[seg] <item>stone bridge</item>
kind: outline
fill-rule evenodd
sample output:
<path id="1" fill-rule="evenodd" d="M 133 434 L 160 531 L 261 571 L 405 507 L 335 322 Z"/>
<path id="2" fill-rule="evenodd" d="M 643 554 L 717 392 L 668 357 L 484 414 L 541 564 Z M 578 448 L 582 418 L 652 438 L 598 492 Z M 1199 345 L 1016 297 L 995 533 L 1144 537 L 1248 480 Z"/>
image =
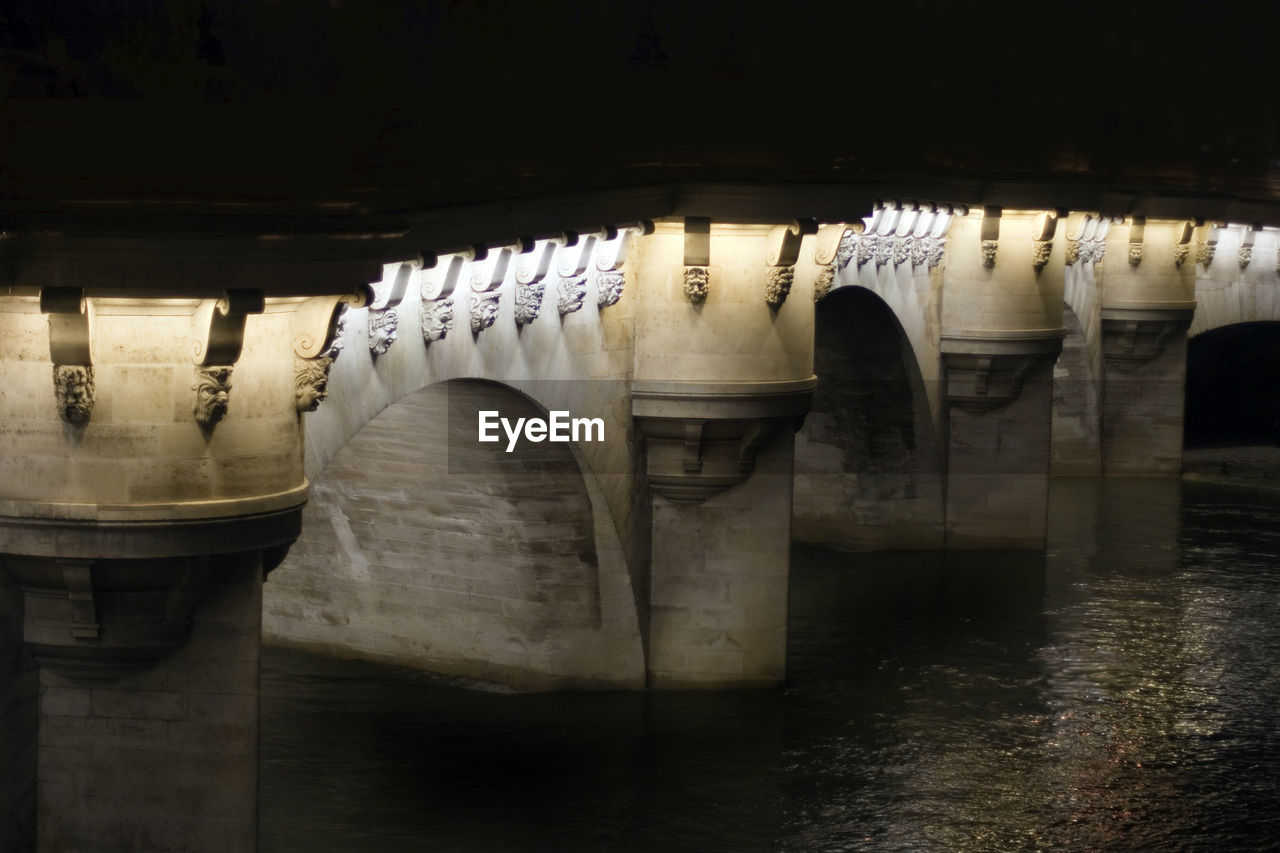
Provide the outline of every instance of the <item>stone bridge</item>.
<path id="1" fill-rule="evenodd" d="M 662 192 L 551 203 L 495 216 L 485 209 L 410 217 L 389 231 L 234 229 L 13 232 L 4 248 L 7 289 L 0 301 L 0 498 L 4 569 L 0 617 L 6 757 L 5 803 L 15 815 L 37 808 L 41 850 L 136 848 L 251 849 L 255 841 L 257 666 L 260 641 L 405 665 L 521 689 L 774 686 L 785 678 L 789 546 L 793 537 L 851 548 L 1042 548 L 1050 474 L 1169 476 L 1179 473 L 1187 336 L 1229 324 L 1280 320 L 1280 230 L 1202 217 L 1189 199 L 1177 216 L 992 205 L 989 199 L 866 199 L 856 192 L 669 187 Z M 600 426 L 572 441 L 479 439 L 481 412 L 509 419 L 590 419 Z"/>

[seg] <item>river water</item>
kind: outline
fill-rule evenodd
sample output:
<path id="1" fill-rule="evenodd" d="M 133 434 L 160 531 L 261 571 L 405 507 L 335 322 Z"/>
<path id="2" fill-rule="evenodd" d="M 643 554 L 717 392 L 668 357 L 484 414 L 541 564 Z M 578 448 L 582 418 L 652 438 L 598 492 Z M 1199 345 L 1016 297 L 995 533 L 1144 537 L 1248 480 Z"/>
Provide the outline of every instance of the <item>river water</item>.
<path id="1" fill-rule="evenodd" d="M 1237 851 L 1280 848 L 1280 492 L 1176 481 L 1058 481 L 1052 489 L 1050 546 L 1044 554 L 849 553 L 796 545 L 792 558 L 789 684 L 778 692 L 507 695 L 462 689 L 400 670 L 266 649 L 263 667 L 261 837 L 263 851 L 899 851 L 1094 850 Z"/>

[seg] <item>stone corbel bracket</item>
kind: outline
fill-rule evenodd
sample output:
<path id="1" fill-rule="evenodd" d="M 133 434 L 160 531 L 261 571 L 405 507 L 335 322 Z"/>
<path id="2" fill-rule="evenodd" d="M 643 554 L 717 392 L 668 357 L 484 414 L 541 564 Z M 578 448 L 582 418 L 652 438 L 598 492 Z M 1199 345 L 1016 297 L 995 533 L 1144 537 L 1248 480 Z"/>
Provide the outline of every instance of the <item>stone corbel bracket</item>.
<path id="1" fill-rule="evenodd" d="M 265 301 L 262 291 L 254 289 L 233 289 L 225 291 L 222 299 L 202 301 L 193 318 L 195 335 L 194 356 L 196 381 L 193 387 L 193 417 L 203 430 L 211 430 L 227 412 L 231 387 L 230 376 L 242 351 L 247 315 L 263 313 Z"/>
<path id="2" fill-rule="evenodd" d="M 1184 221 L 1175 234 L 1174 251 L 1174 267 L 1180 270 L 1189 256 L 1190 242 L 1194 229 L 1194 223 L 1190 221 Z"/>
<path id="3" fill-rule="evenodd" d="M 1050 211 L 1044 211 L 1037 216 L 1033 228 L 1032 238 L 1033 242 L 1032 265 L 1034 272 L 1038 275 L 1047 265 L 1051 256 L 1054 236 L 1058 220 L 1058 213 Z"/>
<path id="4" fill-rule="evenodd" d="M 449 255 L 449 259 L 438 276 L 422 276 L 420 287 L 421 311 L 421 329 L 425 345 L 445 339 L 453 327 L 454 317 L 453 295 L 459 282 L 470 277 L 468 267 L 473 260 L 487 258 L 487 249 L 482 246 L 470 246 Z"/>
<path id="5" fill-rule="evenodd" d="M 1002 214 L 1002 208 L 995 206 L 984 206 L 983 217 L 980 232 L 980 247 L 983 267 L 990 269 L 996 265 L 1000 229 L 1000 222 Z"/>
<path id="6" fill-rule="evenodd" d="M 555 254 L 560 244 L 555 240 L 544 240 L 538 245 L 527 244 L 532 247 L 521 254 L 525 256 L 517 265 L 515 274 L 516 286 L 514 319 L 518 326 L 524 326 L 533 322 L 539 316 L 545 290 L 545 279 L 550 269 Z M 523 249 L 526 244 L 522 239 L 521 246 Z"/>
<path id="7" fill-rule="evenodd" d="M 944 331 L 941 340 L 947 400 L 951 407 L 974 414 L 983 414 L 1014 402 L 1021 394 L 1025 378 L 1038 365 L 1055 361 L 1062 347 L 1064 330 L 1000 331 Z"/>
<path id="8" fill-rule="evenodd" d="M 773 309 L 779 309 L 785 302 L 794 281 L 794 266 L 798 259 L 804 236 L 817 234 L 819 224 L 813 219 L 801 219 L 788 224 L 776 226 L 770 231 L 767 244 L 765 302 Z"/>
<path id="9" fill-rule="evenodd" d="M 646 445 L 648 483 L 655 493 L 669 500 L 685 503 L 699 503 L 746 480 L 754 470 L 756 450 L 783 425 L 796 430 L 809 410 L 816 377 L 803 380 L 753 383 L 721 383 L 634 381 L 632 387 L 632 412 Z"/>
<path id="10" fill-rule="evenodd" d="M 470 325 L 473 335 L 478 335 L 496 321 L 499 312 L 500 296 L 500 289 L 508 273 L 514 252 L 512 246 L 502 246 L 494 252 L 482 257 L 477 257 L 472 267 L 471 290 L 469 306 Z M 516 247 L 522 254 L 525 247 L 522 244 Z"/>
<path id="11" fill-rule="evenodd" d="M 829 293 L 834 283 L 837 267 L 843 268 L 856 251 L 856 245 L 850 240 L 846 242 L 846 235 L 862 232 L 865 227 L 862 222 L 849 224 L 839 223 L 825 225 L 819 228 L 815 238 L 814 260 L 817 270 L 814 286 L 814 302 L 819 301 Z"/>
<path id="12" fill-rule="evenodd" d="M 1140 265 L 1143 259 L 1143 245 L 1145 230 L 1145 216 L 1139 216 L 1135 215 L 1132 219 L 1129 231 L 1128 248 L 1128 261 L 1129 265 L 1136 268 Z"/>
<path id="13" fill-rule="evenodd" d="M 1240 226 L 1240 241 L 1237 252 L 1238 267 L 1243 271 L 1249 266 L 1252 258 L 1252 251 L 1257 233 L 1262 230 L 1262 225 Z"/>
<path id="14" fill-rule="evenodd" d="M 94 373 L 92 355 L 92 336 L 93 316 L 81 288 L 45 287 L 40 290 L 40 311 L 48 316 L 50 358 L 53 365 L 55 404 L 61 418 L 74 427 L 84 427 L 90 419 L 95 401 Z"/>
<path id="15" fill-rule="evenodd" d="M 685 218 L 684 226 L 683 279 L 684 292 L 691 303 L 696 305 L 704 302 L 709 292 L 710 240 L 710 229 L 711 221 L 709 217 L 690 216 Z"/>
<path id="16" fill-rule="evenodd" d="M 621 297 L 625 286 L 625 274 L 622 269 L 634 238 L 654 233 L 653 221 L 643 220 L 636 223 L 625 224 L 618 227 L 616 238 L 603 244 L 596 253 L 597 306 L 602 309 L 616 304 Z"/>
<path id="17" fill-rule="evenodd" d="M 316 411 L 319 405 L 327 396 L 327 385 L 330 369 L 341 348 L 340 333 L 343 312 L 347 305 L 362 307 L 369 304 L 373 298 L 372 288 L 365 285 L 352 293 L 346 294 L 312 297 L 299 305 L 292 318 L 293 347 L 295 358 L 295 410 L 300 413 Z"/>
<path id="18" fill-rule="evenodd" d="M 1220 227 L 1214 223 L 1200 224 L 1200 234 L 1197 243 L 1196 259 L 1198 264 L 1203 265 L 1206 269 L 1212 265 L 1215 255 L 1220 233 Z"/>
<path id="19" fill-rule="evenodd" d="M 1120 303 L 1104 304 L 1101 311 L 1103 354 L 1107 366 L 1123 369 L 1133 369 L 1153 360 L 1163 352 L 1166 345 L 1174 336 L 1186 333 L 1194 316 L 1195 302 L 1164 302 L 1160 303 Z"/>
<path id="20" fill-rule="evenodd" d="M 414 271 L 422 263 L 403 262 L 386 266 L 383 280 L 373 286 L 374 298 L 368 307 L 368 344 L 371 354 L 375 357 L 387 353 L 398 337 L 398 308 L 406 293 Z"/>

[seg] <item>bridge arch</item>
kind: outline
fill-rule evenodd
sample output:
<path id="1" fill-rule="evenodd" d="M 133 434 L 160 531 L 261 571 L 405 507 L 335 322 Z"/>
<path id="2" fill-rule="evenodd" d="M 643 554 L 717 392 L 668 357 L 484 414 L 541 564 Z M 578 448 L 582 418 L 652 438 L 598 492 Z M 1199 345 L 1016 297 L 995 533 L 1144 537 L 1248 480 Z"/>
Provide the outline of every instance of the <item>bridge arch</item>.
<path id="1" fill-rule="evenodd" d="M 491 408 L 510 418 L 546 417 L 546 410 L 530 397 L 506 385 L 479 379 L 453 379 L 420 388 L 384 409 L 348 441 L 313 482 L 301 535 L 284 564 L 274 573 L 264 603 L 265 640 L 339 656 L 372 659 L 520 689 L 643 686 L 644 666 L 637 611 L 624 553 L 602 491 L 573 444 L 519 442 L 509 453 L 503 443 L 476 443 L 476 411 Z"/>
<path id="2" fill-rule="evenodd" d="M 930 396 L 916 351 L 894 308 L 878 293 L 859 284 L 838 288 L 818 304 L 815 319 L 814 369 L 819 379 L 811 410 L 796 440 L 794 530 L 797 538 L 859 549 L 940 548 L 944 534 L 944 469 L 942 447 L 930 408 Z"/>
<path id="3" fill-rule="evenodd" d="M 1280 401 L 1275 394 L 1275 388 L 1280 387 L 1280 320 L 1230 324 L 1202 332 L 1188 343 L 1184 442 L 1188 447 L 1239 444 L 1274 444 L 1280 442 Z"/>

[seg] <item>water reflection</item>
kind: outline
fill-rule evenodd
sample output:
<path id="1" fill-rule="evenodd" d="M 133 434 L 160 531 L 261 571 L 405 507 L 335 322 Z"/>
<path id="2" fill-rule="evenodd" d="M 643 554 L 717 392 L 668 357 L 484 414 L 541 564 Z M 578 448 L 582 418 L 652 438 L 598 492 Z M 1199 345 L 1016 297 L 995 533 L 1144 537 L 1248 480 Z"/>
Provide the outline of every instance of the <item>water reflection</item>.
<path id="1" fill-rule="evenodd" d="M 1240 850 L 1280 846 L 1274 803 L 1280 800 L 1280 684 L 1271 662 L 1280 651 L 1280 500 L 1273 495 L 1164 481 L 1055 483 L 1049 549 L 1043 554 L 844 553 L 797 546 L 793 555 L 790 687 L 766 693 L 496 695 L 455 689 L 414 674 L 272 652 L 264 674 L 262 840 L 263 851 L 426 849 L 459 850 L 892 850 L 1095 849 Z"/>

